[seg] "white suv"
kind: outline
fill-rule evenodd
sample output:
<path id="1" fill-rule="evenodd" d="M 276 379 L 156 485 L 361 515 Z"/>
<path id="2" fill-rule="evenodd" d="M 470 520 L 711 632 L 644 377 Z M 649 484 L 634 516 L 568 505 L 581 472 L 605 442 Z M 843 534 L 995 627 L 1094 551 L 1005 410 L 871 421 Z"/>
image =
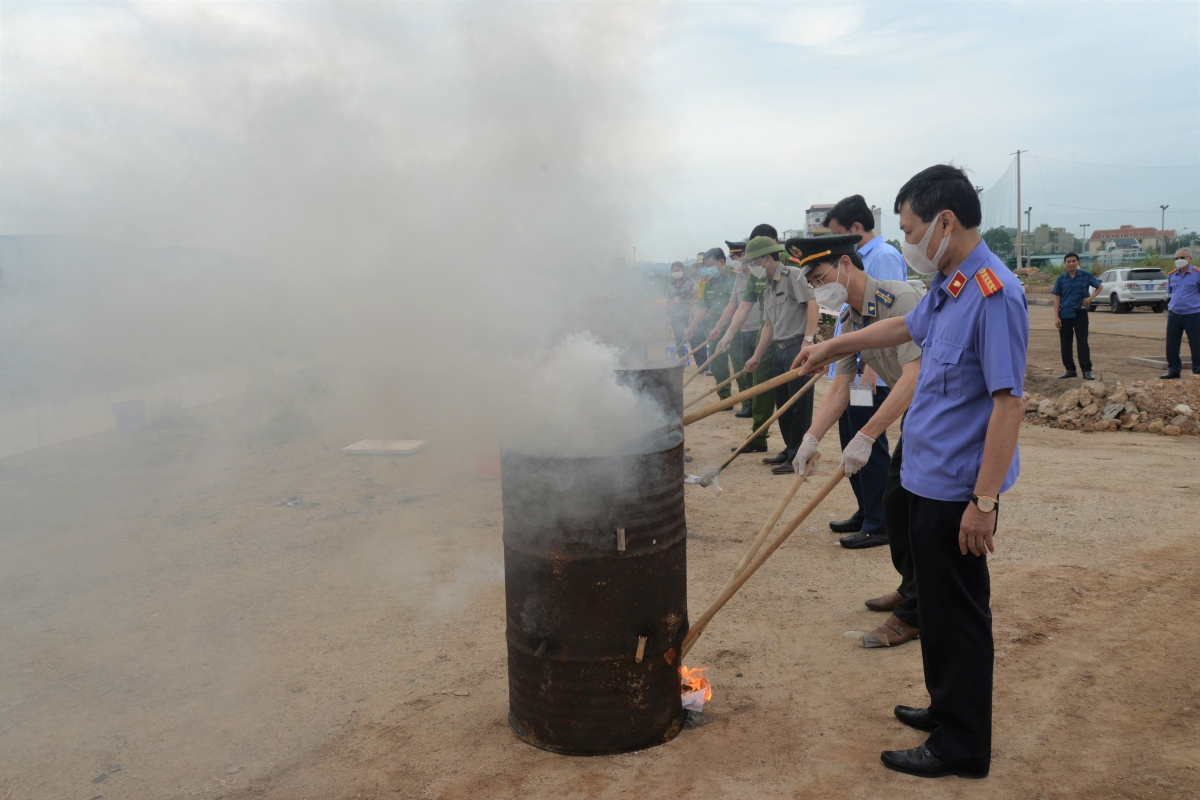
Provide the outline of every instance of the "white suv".
<path id="1" fill-rule="evenodd" d="M 1099 293 L 1089 308 L 1095 310 L 1098 304 L 1107 304 L 1111 313 L 1126 313 L 1136 306 L 1149 306 L 1156 314 L 1165 311 L 1167 307 L 1167 277 L 1162 269 L 1154 267 L 1140 267 L 1108 270 L 1099 277 L 1102 285 Z"/>

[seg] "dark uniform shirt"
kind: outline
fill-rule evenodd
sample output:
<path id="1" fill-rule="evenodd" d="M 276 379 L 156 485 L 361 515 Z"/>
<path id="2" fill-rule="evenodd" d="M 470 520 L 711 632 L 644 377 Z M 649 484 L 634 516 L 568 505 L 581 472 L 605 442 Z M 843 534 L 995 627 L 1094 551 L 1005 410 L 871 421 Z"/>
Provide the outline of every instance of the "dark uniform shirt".
<path id="1" fill-rule="evenodd" d="M 735 276 L 733 272 L 727 269 L 724 274 L 710 277 L 705 282 L 701 303 L 706 310 L 706 320 L 705 324 L 709 329 L 719 320 L 724 309 L 728 304 L 731 296 L 735 280 Z"/>
<path id="2" fill-rule="evenodd" d="M 1052 294 L 1060 297 L 1059 317 L 1065 319 L 1074 318 L 1082 306 L 1082 300 L 1092 294 L 1090 290 L 1102 285 L 1099 279 L 1091 273 L 1079 268 L 1073 279 L 1066 270 L 1058 276 L 1052 290 Z"/>

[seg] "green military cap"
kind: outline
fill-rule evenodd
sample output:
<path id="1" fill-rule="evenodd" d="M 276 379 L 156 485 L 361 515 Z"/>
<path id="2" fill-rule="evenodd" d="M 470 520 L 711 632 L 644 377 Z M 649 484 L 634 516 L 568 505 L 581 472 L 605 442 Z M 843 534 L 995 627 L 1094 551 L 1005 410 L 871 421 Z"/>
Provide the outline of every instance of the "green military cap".
<path id="1" fill-rule="evenodd" d="M 760 236 L 752 239 L 747 243 L 745 252 L 743 256 L 743 261 L 753 261 L 765 255 L 780 253 L 784 251 L 784 247 L 780 245 L 770 238 L 765 236 Z"/>
<path id="2" fill-rule="evenodd" d="M 816 264 L 846 255 L 854 255 L 857 251 L 855 246 L 863 238 L 858 234 L 832 234 L 812 237 L 797 237 L 789 239 L 784 244 L 789 257 L 788 262 L 800 269 L 802 275 L 806 275 Z"/>

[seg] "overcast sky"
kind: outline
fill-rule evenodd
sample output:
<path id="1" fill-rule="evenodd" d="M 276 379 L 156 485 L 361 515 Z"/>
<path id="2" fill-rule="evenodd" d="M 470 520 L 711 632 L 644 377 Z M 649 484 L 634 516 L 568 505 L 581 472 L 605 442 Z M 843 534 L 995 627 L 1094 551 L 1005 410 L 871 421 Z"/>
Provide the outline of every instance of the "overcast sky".
<path id="1" fill-rule="evenodd" d="M 636 116 L 642 149 L 621 151 L 637 164 L 636 188 L 626 184 L 630 239 L 639 259 L 670 260 L 743 236 L 758 222 L 801 228 L 806 207 L 857 192 L 886 210 L 884 235 L 897 235 L 891 204 L 897 189 L 914 171 L 948 160 L 970 169 L 977 184 L 989 188 L 1003 179 L 1017 148 L 1028 150 L 1024 205 L 1034 205 L 1032 224 L 1158 225 L 1158 204 L 1168 202 L 1167 228 L 1200 228 L 1200 6 L 1195 2 L 956 2 L 650 3 L 616 11 L 633 32 L 630 52 L 620 54 L 621 88 Z M 197 118 L 213 108 L 214 97 L 166 86 L 180 60 L 209 62 L 226 80 L 243 68 L 255 73 L 303 69 L 289 38 L 308 25 L 305 41 L 321 42 L 329 19 L 296 12 L 296 4 L 224 4 L 221 16 L 240 46 L 195 50 L 186 41 L 152 41 L 129 33 L 134 20 L 155 14 L 78 13 L 66 4 L 6 4 L 1 116 L 9 142 L 1 168 L 6 172 L 0 233 L 87 232 L 78 215 L 58 215 L 54 196 L 31 201 L 61 149 L 102 151 L 98 130 L 113 138 L 135 124 L 140 147 L 161 137 L 194 136 Z M 29 120 L 71 116 L 72 80 L 94 95 L 118 87 L 136 116 L 94 118 L 35 146 Z M 369 68 L 370 50 L 354 50 L 357 34 L 379 46 L 382 25 L 338 30 L 347 75 Z M 205 136 L 219 136 L 230 125 L 227 113 L 202 126 Z M 432 25 L 418 45 L 433 53 L 445 29 Z M 246 49 L 246 30 L 264 42 L 278 36 L 281 47 Z M 13 128 L 21 128 L 25 150 L 14 154 Z M 155 102 L 130 101 L 143 91 Z M 601 57 L 582 48 L 574 58 Z M 411 25 L 401 26 L 413 47 Z"/>

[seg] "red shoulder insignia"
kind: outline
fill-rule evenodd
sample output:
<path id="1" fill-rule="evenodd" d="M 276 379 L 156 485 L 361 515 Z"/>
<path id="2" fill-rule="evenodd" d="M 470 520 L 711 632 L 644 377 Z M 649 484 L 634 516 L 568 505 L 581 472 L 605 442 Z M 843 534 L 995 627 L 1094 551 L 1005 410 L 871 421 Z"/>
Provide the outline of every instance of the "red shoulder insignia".
<path id="1" fill-rule="evenodd" d="M 946 290 L 952 297 L 957 298 L 967 282 L 967 278 L 959 271 L 957 271 L 946 285 Z"/>
<path id="2" fill-rule="evenodd" d="M 1003 286 L 1001 282 L 990 268 L 982 268 L 976 274 L 975 278 L 984 296 L 988 297 L 1002 290 Z"/>

